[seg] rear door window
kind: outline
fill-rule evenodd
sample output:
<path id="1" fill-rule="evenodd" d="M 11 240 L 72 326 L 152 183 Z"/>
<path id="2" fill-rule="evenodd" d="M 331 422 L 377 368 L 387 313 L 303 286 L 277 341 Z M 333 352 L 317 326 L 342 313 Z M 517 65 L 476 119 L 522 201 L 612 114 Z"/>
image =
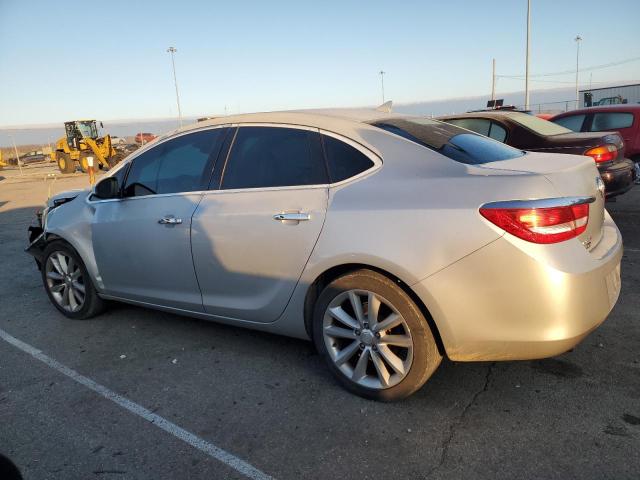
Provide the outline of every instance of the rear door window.
<path id="1" fill-rule="evenodd" d="M 555 123 L 575 132 L 581 132 L 582 128 L 586 114 L 577 114 L 551 120 Z"/>
<path id="2" fill-rule="evenodd" d="M 365 171 L 374 166 L 373 161 L 354 147 L 333 137 L 326 135 L 322 135 L 323 144 L 328 166 L 331 183 L 335 183 L 355 176 Z"/>
<path id="3" fill-rule="evenodd" d="M 222 189 L 260 188 L 328 184 L 327 171 L 320 144 L 319 133 L 300 129 L 276 127 L 248 127 L 239 127 L 223 174 Z"/>
<path id="4" fill-rule="evenodd" d="M 494 140 L 468 131 L 460 127 L 443 122 L 417 117 L 413 118 L 394 118 L 373 122 L 372 125 L 405 138 L 413 142 L 435 151 L 457 162 L 474 165 L 515 158 L 523 156 L 524 152 Z"/>
<path id="5" fill-rule="evenodd" d="M 632 113 L 614 112 L 610 113 L 604 112 L 602 113 L 594 113 L 589 131 L 595 132 L 599 131 L 616 130 L 632 127 L 634 117 Z"/>

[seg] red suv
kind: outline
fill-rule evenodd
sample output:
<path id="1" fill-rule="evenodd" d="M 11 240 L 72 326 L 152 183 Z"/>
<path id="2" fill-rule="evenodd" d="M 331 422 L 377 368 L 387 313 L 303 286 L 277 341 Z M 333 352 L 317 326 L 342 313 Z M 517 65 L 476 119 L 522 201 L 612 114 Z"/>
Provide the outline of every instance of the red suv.
<path id="1" fill-rule="evenodd" d="M 157 137 L 154 134 L 145 132 L 140 132 L 136 134 L 135 138 L 135 142 L 139 144 L 146 144 L 155 139 Z"/>
<path id="2" fill-rule="evenodd" d="M 636 165 L 636 184 L 640 179 L 640 105 L 626 104 L 618 104 L 585 108 L 559 114 L 549 120 L 576 132 L 617 131 L 622 137 L 625 144 L 626 156 L 634 161 Z"/>

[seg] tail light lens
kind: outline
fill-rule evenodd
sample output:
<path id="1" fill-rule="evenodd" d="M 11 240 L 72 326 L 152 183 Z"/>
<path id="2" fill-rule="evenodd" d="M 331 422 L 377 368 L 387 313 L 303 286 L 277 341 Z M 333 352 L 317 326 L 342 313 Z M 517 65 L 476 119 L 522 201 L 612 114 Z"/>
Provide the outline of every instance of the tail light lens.
<path id="1" fill-rule="evenodd" d="M 605 162 L 613 160 L 618 157 L 618 150 L 616 146 L 612 144 L 608 144 L 606 145 L 600 146 L 587 150 L 584 154 L 593 158 L 597 164 L 598 163 Z"/>
<path id="2" fill-rule="evenodd" d="M 512 235 L 532 243 L 547 244 L 561 242 L 578 236 L 586 230 L 588 222 L 589 210 L 589 205 L 585 203 L 576 205 L 540 208 L 480 208 L 480 214 L 485 218 Z"/>

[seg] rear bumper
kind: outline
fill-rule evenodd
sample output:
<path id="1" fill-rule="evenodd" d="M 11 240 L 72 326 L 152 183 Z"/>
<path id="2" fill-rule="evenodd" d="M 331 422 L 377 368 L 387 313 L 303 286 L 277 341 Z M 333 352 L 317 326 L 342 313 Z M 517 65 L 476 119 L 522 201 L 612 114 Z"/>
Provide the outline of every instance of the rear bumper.
<path id="1" fill-rule="evenodd" d="M 571 349 L 604 321 L 616 302 L 620 291 L 620 263 L 622 255 L 622 241 L 619 231 L 607 213 L 603 235 L 597 246 L 588 252 L 577 240 L 541 246 L 504 236 L 434 275 L 412 286 L 428 307 L 438 328 L 449 358 L 456 361 L 536 359 L 557 355 Z"/>
<path id="2" fill-rule="evenodd" d="M 634 162 L 628 159 L 621 161 L 610 166 L 599 168 L 600 174 L 605 184 L 606 190 L 606 197 L 611 198 L 623 194 L 633 187 L 636 176 L 636 171 Z"/>

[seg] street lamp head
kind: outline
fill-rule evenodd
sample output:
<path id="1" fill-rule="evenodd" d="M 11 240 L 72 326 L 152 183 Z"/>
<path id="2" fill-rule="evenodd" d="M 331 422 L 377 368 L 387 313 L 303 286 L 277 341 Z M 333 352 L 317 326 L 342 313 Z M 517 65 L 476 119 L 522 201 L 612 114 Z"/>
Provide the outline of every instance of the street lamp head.
<path id="1" fill-rule="evenodd" d="M 173 47 L 169 47 L 166 51 L 169 53 L 173 53 L 177 52 L 177 49 Z"/>
<path id="2" fill-rule="evenodd" d="M 579 35 L 577 35 L 574 40 L 577 42 L 578 42 L 582 41 L 582 37 Z"/>

